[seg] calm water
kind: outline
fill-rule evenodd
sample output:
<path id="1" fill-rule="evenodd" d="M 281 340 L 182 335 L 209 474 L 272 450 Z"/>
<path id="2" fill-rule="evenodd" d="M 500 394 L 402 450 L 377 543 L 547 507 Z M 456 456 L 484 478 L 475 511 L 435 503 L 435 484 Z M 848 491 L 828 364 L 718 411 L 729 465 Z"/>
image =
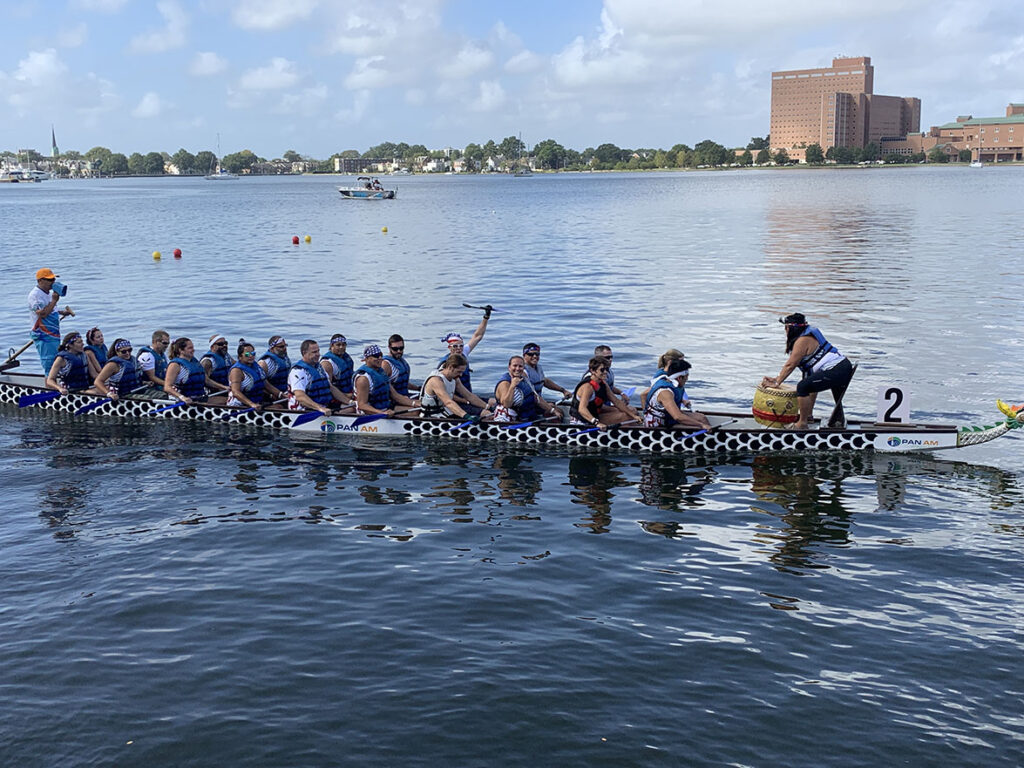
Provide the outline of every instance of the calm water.
<path id="1" fill-rule="evenodd" d="M 976 448 L 938 455 L 669 458 L 592 455 L 398 440 L 387 444 L 254 432 L 242 427 L 162 423 L 140 426 L 7 410 L 0 414 L 0 584 L 0 764 L 24 766 L 623 765 L 1019 765 L 1024 759 L 1023 444 L 1016 435 Z M 679 346 L 695 364 L 692 395 L 708 406 L 747 408 L 759 377 L 777 372 L 785 355 L 777 315 L 803 310 L 860 366 L 846 401 L 854 415 L 874 416 L 878 387 L 897 383 L 911 392 L 915 418 L 983 424 L 998 420 L 994 398 L 1024 401 L 1018 208 L 1024 168 L 918 169 L 487 178 L 401 178 L 396 202 L 342 201 L 331 178 L 111 181 L 0 185 L 0 341 L 5 350 L 27 340 L 24 301 L 37 267 L 52 266 L 70 286 L 71 327 L 144 342 L 157 326 L 200 340 L 215 332 L 261 340 L 281 331 L 293 342 L 345 332 L 353 349 L 400 332 L 418 379 L 442 353 L 444 331 L 471 332 L 480 317 L 462 302 L 500 307 L 473 359 L 475 389 L 489 387 L 526 340 L 540 342 L 547 374 L 568 386 L 599 342 L 613 345 L 619 385 L 642 384 L 660 351 Z"/>

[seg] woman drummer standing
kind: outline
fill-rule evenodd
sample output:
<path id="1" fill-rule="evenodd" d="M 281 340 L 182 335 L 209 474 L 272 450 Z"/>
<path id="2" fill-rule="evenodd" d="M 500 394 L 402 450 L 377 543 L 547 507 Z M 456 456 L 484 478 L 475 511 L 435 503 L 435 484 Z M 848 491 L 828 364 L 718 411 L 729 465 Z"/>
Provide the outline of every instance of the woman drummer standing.
<path id="1" fill-rule="evenodd" d="M 764 377 L 762 386 L 777 387 L 798 367 L 804 375 L 796 388 L 799 415 L 798 420 L 794 425 L 794 429 L 806 429 L 812 414 L 817 392 L 831 390 L 841 417 L 840 403 L 853 375 L 853 367 L 849 360 L 839 352 L 837 348 L 827 341 L 819 329 L 810 326 L 802 313 L 794 313 L 778 320 L 785 326 L 787 337 L 786 352 L 790 354 L 777 377 Z"/>

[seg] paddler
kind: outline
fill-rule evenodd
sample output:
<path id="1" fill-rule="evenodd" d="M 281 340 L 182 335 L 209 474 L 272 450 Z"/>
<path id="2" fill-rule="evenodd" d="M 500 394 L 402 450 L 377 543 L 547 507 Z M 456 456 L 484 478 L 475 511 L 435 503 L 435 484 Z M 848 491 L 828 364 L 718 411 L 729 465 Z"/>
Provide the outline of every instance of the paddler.
<path id="1" fill-rule="evenodd" d="M 136 358 L 143 382 L 163 390 L 165 383 L 164 379 L 169 361 L 166 354 L 170 341 L 170 334 L 166 331 L 161 329 L 153 332 L 151 336 L 151 344 L 141 348 Z"/>
<path id="2" fill-rule="evenodd" d="M 61 342 L 60 329 L 60 319 L 75 315 L 69 306 L 57 311 L 56 306 L 60 298 L 60 293 L 52 290 L 58 276 L 50 268 L 41 268 L 36 273 L 36 287 L 32 289 L 28 295 L 28 306 L 30 310 L 32 321 L 30 336 L 36 348 L 44 375 L 51 370 Z"/>
<path id="3" fill-rule="evenodd" d="M 84 340 L 79 332 L 71 332 L 66 335 L 59 346 L 55 359 L 48 373 L 45 383 L 47 388 L 59 391 L 63 394 L 70 392 L 96 392 L 91 387 L 92 378 L 90 375 L 88 362 L 84 352 L 85 346 Z"/>
<path id="4" fill-rule="evenodd" d="M 398 393 L 406 397 L 410 397 L 410 386 L 417 389 L 416 385 L 410 383 L 411 368 L 408 361 L 404 359 L 405 342 L 402 336 L 398 334 L 392 334 L 388 340 L 388 346 L 389 354 L 383 357 L 382 370 L 388 377 L 391 384 Z"/>
<path id="5" fill-rule="evenodd" d="M 774 377 L 764 377 L 762 386 L 778 387 L 798 367 L 804 375 L 796 388 L 799 415 L 793 429 L 806 429 L 812 414 L 817 393 L 826 389 L 831 391 L 838 406 L 853 375 L 853 367 L 849 360 L 827 341 L 818 328 L 811 327 L 802 313 L 794 313 L 778 320 L 786 329 L 786 351 L 789 355 L 778 375 Z"/>
<path id="6" fill-rule="evenodd" d="M 661 427 L 708 428 L 710 423 L 705 415 L 692 411 L 692 405 L 686 393 L 685 386 L 690 374 L 691 364 L 683 358 L 672 358 L 665 365 L 662 373 L 654 379 L 644 399 L 644 426 Z"/>
<path id="7" fill-rule="evenodd" d="M 280 390 L 286 389 L 288 374 L 293 364 L 287 354 L 287 342 L 281 335 L 273 335 L 268 341 L 268 350 L 259 358 L 258 363 L 267 375 L 267 380 Z"/>
<path id="8" fill-rule="evenodd" d="M 202 355 L 200 362 L 209 377 L 215 381 L 226 386 L 228 385 L 228 370 L 237 362 L 228 352 L 229 343 L 224 335 L 216 333 L 210 336 L 210 349 Z"/>
<path id="9" fill-rule="evenodd" d="M 538 397 L 542 396 L 542 391 L 545 387 L 549 389 L 560 391 L 565 399 L 570 399 L 572 395 L 571 391 L 559 385 L 546 376 L 540 362 L 541 348 L 537 343 L 529 342 L 523 346 L 523 357 L 525 364 L 525 372 L 531 385 L 534 389 Z"/>
<path id="10" fill-rule="evenodd" d="M 494 397 L 497 402 L 494 420 L 499 422 L 524 421 L 534 421 L 544 418 L 561 418 L 561 412 L 551 403 L 540 396 L 527 377 L 525 359 L 520 356 L 514 356 L 509 359 L 507 372 L 499 379 L 495 387 Z"/>
<path id="11" fill-rule="evenodd" d="M 607 384 L 608 364 L 604 358 L 594 356 L 590 359 L 587 372 L 575 389 L 570 410 L 570 423 L 596 426 L 603 429 L 611 425 L 638 419 L 638 415 L 632 412 L 612 395 Z"/>
<path id="12" fill-rule="evenodd" d="M 281 400 L 282 392 L 267 382 L 265 373 L 255 360 L 255 347 L 242 339 L 239 343 L 236 352 L 238 360 L 229 371 L 228 379 L 231 393 L 227 401 L 227 405 L 249 407 L 258 410 L 262 407 L 265 393 L 269 394 L 272 401 Z"/>
<path id="13" fill-rule="evenodd" d="M 443 415 L 447 417 L 468 418 L 475 420 L 489 417 L 491 413 L 484 401 L 466 389 L 460 379 L 469 362 L 460 354 L 454 353 L 449 355 L 439 369 L 432 373 L 425 379 L 421 392 L 420 404 L 423 416 Z"/>
<path id="14" fill-rule="evenodd" d="M 484 336 L 492 310 L 492 306 L 488 305 L 484 307 L 484 316 L 468 342 L 464 342 L 462 335 L 457 332 L 451 332 L 442 337 L 441 342 L 448 345 L 448 352 L 439 362 L 438 367 L 443 366 L 444 361 L 450 354 L 457 353 L 468 359 L 471 353 L 477 346 Z M 472 393 L 471 378 L 471 370 L 467 365 L 466 369 L 460 380 L 468 391 Z"/>
<path id="15" fill-rule="evenodd" d="M 352 358 L 347 352 L 347 339 L 342 333 L 336 333 L 331 338 L 328 352 L 322 355 L 320 362 L 320 366 L 328 377 L 333 385 L 349 398 L 354 399 L 353 379 L 354 371 L 354 362 Z"/>
<path id="16" fill-rule="evenodd" d="M 188 337 L 182 337 L 175 340 L 170 349 L 170 359 L 164 379 L 164 392 L 176 400 L 187 403 L 208 401 L 207 389 L 217 394 L 225 394 L 229 392 L 229 386 L 215 381 L 208 376 L 204 367 L 195 359 L 193 342 Z"/>
<path id="17" fill-rule="evenodd" d="M 104 337 L 102 332 L 98 327 L 93 327 L 86 332 L 84 352 L 89 370 L 90 380 L 94 380 L 107 361 L 107 349 L 104 343 Z"/>
<path id="18" fill-rule="evenodd" d="M 356 372 L 354 382 L 358 414 L 386 414 L 390 416 L 394 414 L 394 405 L 398 404 L 413 408 L 417 404 L 411 399 L 396 392 L 392 386 L 387 375 L 382 370 L 383 354 L 379 346 L 371 343 L 364 348 L 362 359 L 363 363 Z"/>
<path id="19" fill-rule="evenodd" d="M 288 374 L 289 407 L 293 409 L 307 409 L 319 411 L 325 415 L 331 415 L 335 406 L 349 403 L 349 398 L 331 384 L 330 379 L 319 365 L 320 359 L 319 344 L 314 340 L 308 339 L 303 341 L 300 347 L 301 359 L 293 365 Z"/>
<path id="20" fill-rule="evenodd" d="M 140 381 L 140 377 L 136 360 L 132 357 L 132 345 L 130 341 L 119 337 L 113 342 L 108 351 L 108 361 L 95 379 L 95 388 L 99 393 L 116 401 L 121 396 L 129 394 L 138 388 Z"/>

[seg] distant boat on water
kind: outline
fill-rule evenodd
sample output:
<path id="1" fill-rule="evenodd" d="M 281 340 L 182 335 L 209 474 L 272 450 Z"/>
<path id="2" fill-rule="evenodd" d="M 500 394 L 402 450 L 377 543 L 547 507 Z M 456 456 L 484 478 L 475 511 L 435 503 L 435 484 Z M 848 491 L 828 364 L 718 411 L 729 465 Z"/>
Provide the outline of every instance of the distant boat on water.
<path id="1" fill-rule="evenodd" d="M 217 155 L 215 165 L 205 177 L 206 180 L 237 180 L 239 177 L 235 174 L 225 170 L 221 167 L 220 160 L 220 141 L 218 132 L 217 137 Z"/>

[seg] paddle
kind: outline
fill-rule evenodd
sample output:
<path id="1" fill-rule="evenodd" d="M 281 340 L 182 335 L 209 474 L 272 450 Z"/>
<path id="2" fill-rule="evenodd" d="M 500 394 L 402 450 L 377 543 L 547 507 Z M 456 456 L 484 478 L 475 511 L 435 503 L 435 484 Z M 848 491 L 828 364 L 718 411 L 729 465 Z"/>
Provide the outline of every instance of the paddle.
<path id="1" fill-rule="evenodd" d="M 471 417 L 465 421 L 447 430 L 450 433 L 461 429 L 472 424 L 477 423 L 480 421 L 479 417 Z"/>
<path id="2" fill-rule="evenodd" d="M 546 416 L 541 418 L 530 421 L 512 424 L 503 425 L 503 428 L 507 430 L 512 430 L 524 428 L 532 425 L 550 420 L 554 416 Z"/>
<path id="3" fill-rule="evenodd" d="M 463 306 L 467 308 L 477 309 L 486 312 L 501 312 L 503 311 L 490 305 L 483 306 L 471 305 L 463 302 Z"/>
<path id="4" fill-rule="evenodd" d="M 62 392 L 55 390 L 49 390 L 49 391 L 20 396 L 18 402 L 18 407 L 22 408 L 53 400 L 61 396 Z"/>
<path id="5" fill-rule="evenodd" d="M 254 407 L 249 407 L 240 410 L 229 412 L 221 417 L 222 420 L 227 420 L 236 416 L 251 412 L 257 409 Z M 267 405 L 276 405 L 284 402 L 289 398 L 283 398 L 272 402 Z"/>
<path id="6" fill-rule="evenodd" d="M 107 397 L 81 407 L 74 412 L 74 415 L 81 415 L 91 411 L 113 401 L 113 398 Z M 133 394 L 148 388 L 150 384 L 145 384 L 130 391 L 128 394 Z"/>
<path id="7" fill-rule="evenodd" d="M 172 404 L 151 411 L 146 415 L 155 415 L 181 406 L 187 403 L 184 401 L 179 401 Z"/>
<path id="8" fill-rule="evenodd" d="M 358 416 L 351 425 L 352 427 L 356 427 L 379 420 L 389 418 L 389 413 L 378 413 L 376 414 L 366 414 Z M 397 409 L 392 415 L 395 415 L 409 411 L 419 410 L 419 406 Z"/>
<path id="9" fill-rule="evenodd" d="M 685 440 L 699 435 L 704 434 L 724 426 L 737 422 L 739 419 L 732 419 L 717 425 L 713 425 L 707 428 L 684 435 L 680 440 Z"/>
<path id="10" fill-rule="evenodd" d="M 572 434 L 572 436 L 578 436 L 603 429 L 601 426 L 595 426 L 590 428 L 578 431 Z M 634 423 L 639 420 L 634 419 L 625 421 L 608 426 L 604 428 L 608 430 L 616 429 L 624 425 Z"/>

